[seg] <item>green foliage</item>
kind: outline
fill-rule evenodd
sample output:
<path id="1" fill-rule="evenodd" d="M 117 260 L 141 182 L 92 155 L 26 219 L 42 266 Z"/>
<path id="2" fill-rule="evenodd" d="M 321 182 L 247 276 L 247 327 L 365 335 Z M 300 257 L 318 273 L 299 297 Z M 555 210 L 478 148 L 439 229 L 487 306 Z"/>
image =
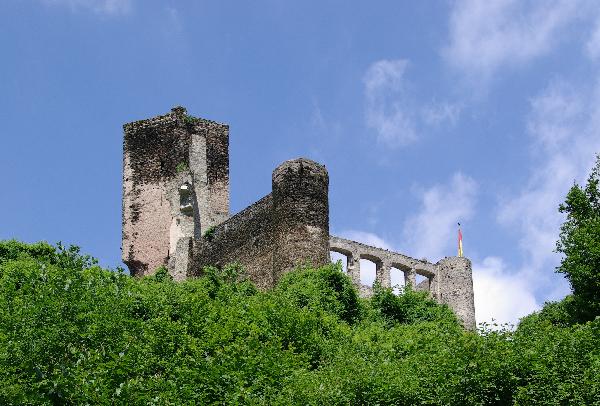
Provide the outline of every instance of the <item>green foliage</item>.
<path id="1" fill-rule="evenodd" d="M 600 319 L 587 323 L 564 327 L 555 326 L 547 319 L 541 317 L 521 324 L 512 336 L 515 348 L 520 348 L 519 357 L 515 359 L 515 365 L 521 372 L 520 378 L 521 382 L 514 395 L 515 404 L 522 405 L 540 404 L 549 405 L 600 405 Z"/>
<path id="2" fill-rule="evenodd" d="M 206 291 L 210 298 L 215 298 L 217 294 L 222 294 L 224 290 L 228 293 L 232 291 L 238 294 L 251 296 L 257 293 L 257 290 L 255 286 L 247 280 L 245 273 L 239 264 L 233 263 L 220 268 L 210 266 L 203 269 L 203 280 Z"/>
<path id="3" fill-rule="evenodd" d="M 568 216 L 561 228 L 560 238 L 557 244 L 557 251 L 565 254 L 557 271 L 564 273 L 571 285 L 573 292 L 573 299 L 576 303 L 577 315 L 573 315 L 580 321 L 591 320 L 600 315 L 600 191 L 599 187 L 600 177 L 600 156 L 597 156 L 596 164 L 584 188 L 576 184 L 568 192 L 565 202 L 561 204 L 559 210 Z"/>
<path id="4" fill-rule="evenodd" d="M 341 264 L 331 264 L 318 269 L 301 269 L 284 275 L 276 288 L 276 292 L 299 308 L 305 308 L 313 311 L 328 312 L 349 323 L 357 321 L 361 312 L 361 307 L 356 289 L 353 286 L 349 277 L 341 272 Z"/>
<path id="5" fill-rule="evenodd" d="M 577 323 L 578 321 L 577 317 L 578 313 L 577 306 L 577 301 L 573 295 L 569 295 L 562 300 L 557 302 L 548 302 L 544 304 L 543 308 L 539 311 L 522 318 L 519 324 L 519 328 L 523 329 L 531 325 L 535 328 L 537 328 L 538 324 L 546 324 L 554 326 L 567 327 Z"/>
<path id="6" fill-rule="evenodd" d="M 214 226 L 210 226 L 203 234 L 203 238 L 208 241 L 212 241 L 214 237 L 215 232 L 215 228 Z"/>
<path id="7" fill-rule="evenodd" d="M 7 261 L 23 259 L 30 259 L 67 268 L 88 268 L 97 264 L 97 260 L 87 255 L 80 255 L 80 248 L 77 246 L 64 247 L 59 241 L 55 247 L 45 242 L 40 242 L 32 244 L 28 244 L 13 240 L 0 241 L 0 264 Z"/>
<path id="8" fill-rule="evenodd" d="M 491 331 L 484 326 L 479 333 L 463 331 L 447 308 L 434 303 L 424 294 L 408 290 L 399 296 L 378 287 L 372 300 L 360 300 L 348 277 L 335 265 L 314 269 L 304 269 L 285 275 L 275 289 L 261 293 L 245 277 L 239 265 L 204 269 L 203 277 L 175 283 L 163 267 L 150 277 L 132 278 L 122 273 L 101 269 L 92 258 L 80 255 L 78 249 L 8 241 L 0 243 L 0 404 L 188 404 L 341 405 L 368 404 L 391 405 L 518 405 L 600 404 L 600 320 L 572 326 L 566 316 L 567 301 L 549 305 L 539 313 L 526 318 L 516 331 Z"/>
<path id="9" fill-rule="evenodd" d="M 379 314 L 384 319 L 390 324 L 396 323 L 411 324 L 424 321 L 433 321 L 454 323 L 458 323 L 455 314 L 445 305 L 439 305 L 429 297 L 427 292 L 417 292 L 408 287 L 404 291 L 402 295 L 395 295 L 391 288 L 383 288 L 379 285 L 375 285 L 374 290 L 374 294 L 371 300 L 371 305 Z"/>
<path id="10" fill-rule="evenodd" d="M 188 169 L 188 164 L 185 162 L 179 162 L 176 167 L 176 171 L 177 173 L 181 173 L 187 171 Z"/>
<path id="11" fill-rule="evenodd" d="M 56 254 L 56 248 L 45 242 L 40 242 L 33 244 L 28 244 L 13 240 L 0 242 L 0 262 L 3 262 L 11 260 L 16 260 L 22 258 L 33 258 L 48 262 L 54 262 Z"/>
<path id="12" fill-rule="evenodd" d="M 173 280 L 172 276 L 169 274 L 168 269 L 164 266 L 160 266 L 150 278 L 154 279 L 158 282 L 162 282 L 171 281 Z"/>
<path id="13" fill-rule="evenodd" d="M 189 126 L 190 126 L 194 125 L 197 120 L 198 119 L 190 115 L 185 115 L 184 118 L 184 123 Z"/>

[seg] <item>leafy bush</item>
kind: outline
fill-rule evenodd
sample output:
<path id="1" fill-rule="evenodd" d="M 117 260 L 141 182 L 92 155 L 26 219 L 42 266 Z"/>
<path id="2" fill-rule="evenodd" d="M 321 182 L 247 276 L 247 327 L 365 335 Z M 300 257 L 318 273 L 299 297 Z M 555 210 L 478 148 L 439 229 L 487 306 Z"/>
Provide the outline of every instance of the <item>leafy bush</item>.
<path id="1" fill-rule="evenodd" d="M 521 372 L 521 382 L 514 395 L 515 405 L 545 404 L 560 405 L 566 404 L 600 405 L 600 319 L 586 323 L 563 327 L 554 325 L 546 318 L 531 319 L 519 326 L 513 337 L 515 348 L 520 349 L 519 356 L 515 362 Z"/>
<path id="2" fill-rule="evenodd" d="M 600 320 L 574 325 L 564 321 L 564 311 L 557 305 L 550 305 L 541 312 L 526 319 L 516 331 L 492 331 L 485 328 L 476 333 L 463 330 L 446 307 L 435 304 L 422 293 L 409 291 L 395 297 L 388 289 L 378 289 L 372 300 L 361 300 L 346 275 L 335 265 L 314 269 L 304 269 L 285 275 L 275 289 L 262 293 L 244 278 L 239 266 L 205 269 L 203 277 L 175 283 L 163 268 L 153 276 L 136 279 L 119 272 L 101 269 L 91 257 L 80 255 L 78 248 L 0 241 L 0 404 L 218 404 L 347 405 L 351 404 L 412 405 L 600 404 Z"/>
<path id="3" fill-rule="evenodd" d="M 562 327 L 567 327 L 576 324 L 578 320 L 577 313 L 577 308 L 578 304 L 576 299 L 573 295 L 569 295 L 562 300 L 557 302 L 547 302 L 540 311 L 531 314 L 521 319 L 518 327 L 522 330 L 528 328 L 530 324 L 536 330 L 540 324 L 547 324 Z"/>
<path id="4" fill-rule="evenodd" d="M 361 310 L 358 294 L 349 277 L 341 272 L 341 264 L 332 264 L 316 269 L 302 269 L 286 274 L 280 281 L 275 292 L 298 307 L 316 311 L 328 312 L 348 323 L 352 323 L 358 320 Z"/>
<path id="5" fill-rule="evenodd" d="M 423 321 L 436 321 L 443 322 L 458 323 L 457 319 L 453 312 L 445 305 L 439 305 L 434 300 L 429 297 L 427 292 L 413 290 L 409 287 L 405 288 L 402 295 L 395 295 L 391 288 L 383 288 L 379 285 L 375 285 L 374 294 L 371 300 L 371 304 L 374 310 L 384 319 L 391 323 L 396 323 L 411 324 Z"/>
<path id="6" fill-rule="evenodd" d="M 212 241 L 214 237 L 215 231 L 215 227 L 213 226 L 211 226 L 204 232 L 202 237 L 206 240 L 208 241 Z"/>

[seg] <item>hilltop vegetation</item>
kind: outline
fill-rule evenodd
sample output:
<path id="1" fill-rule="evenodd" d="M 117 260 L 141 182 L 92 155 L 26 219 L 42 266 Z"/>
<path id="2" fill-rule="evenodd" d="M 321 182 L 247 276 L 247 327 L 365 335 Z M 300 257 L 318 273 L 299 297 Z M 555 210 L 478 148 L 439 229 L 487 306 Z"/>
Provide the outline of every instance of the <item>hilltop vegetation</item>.
<path id="1" fill-rule="evenodd" d="M 556 249 L 564 255 L 559 269 L 569 279 L 574 293 L 560 302 L 549 303 L 539 312 L 525 317 L 514 331 L 483 325 L 478 332 L 466 332 L 449 309 L 432 302 L 426 294 L 408 290 L 397 296 L 388 289 L 377 288 L 371 300 L 360 300 L 348 277 L 335 265 L 288 273 L 271 292 L 259 292 L 234 265 L 220 269 L 206 268 L 203 277 L 175 284 L 163 268 L 153 276 L 137 279 L 119 272 L 101 269 L 92 258 L 80 254 L 77 248 L 5 241 L 0 243 L 0 404 L 133 404 L 386 405 L 600 405 L 600 160 L 584 188 L 574 184 L 560 210 L 567 215 Z"/>
<path id="2" fill-rule="evenodd" d="M 484 329 L 477 333 L 463 331 L 449 308 L 437 305 L 421 293 L 407 291 L 396 297 L 390 290 L 378 289 L 372 300 L 360 300 L 348 277 L 335 265 L 288 274 L 273 291 L 259 292 L 250 282 L 242 281 L 238 268 L 208 269 L 205 277 L 174 284 L 164 271 L 142 280 L 99 268 L 91 258 L 79 254 L 77 249 L 11 241 L 0 243 L 0 404 L 343 404 L 423 404 L 446 405 L 483 404 L 600 404 L 600 320 L 578 324 L 566 323 L 556 304 L 527 319 L 515 332 Z"/>

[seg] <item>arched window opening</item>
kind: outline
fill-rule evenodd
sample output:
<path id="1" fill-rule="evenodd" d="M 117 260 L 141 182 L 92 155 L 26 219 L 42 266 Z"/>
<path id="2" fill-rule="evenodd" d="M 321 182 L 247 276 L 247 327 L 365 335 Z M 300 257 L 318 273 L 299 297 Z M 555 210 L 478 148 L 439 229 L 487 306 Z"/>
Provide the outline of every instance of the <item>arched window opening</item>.
<path id="1" fill-rule="evenodd" d="M 402 292 L 406 284 L 405 279 L 404 272 L 399 269 L 393 266 L 390 271 L 391 286 L 394 294 L 398 295 Z"/>
<path id="2" fill-rule="evenodd" d="M 338 252 L 332 251 L 330 251 L 331 262 L 334 263 L 338 263 L 336 262 L 341 261 L 343 273 L 347 273 L 347 268 L 348 260 L 347 256 Z"/>
<path id="3" fill-rule="evenodd" d="M 184 214 L 189 215 L 193 215 L 193 201 L 192 192 L 193 194 L 192 188 L 190 184 L 186 182 L 179 187 L 180 207 L 180 211 Z"/>
<path id="4" fill-rule="evenodd" d="M 376 266 L 375 262 L 367 259 L 361 258 L 360 261 L 360 281 L 361 285 L 365 285 L 366 286 L 371 287 L 376 278 Z"/>
<path id="5" fill-rule="evenodd" d="M 426 277 L 417 273 L 416 276 L 416 290 L 424 290 L 429 291 L 429 279 Z"/>

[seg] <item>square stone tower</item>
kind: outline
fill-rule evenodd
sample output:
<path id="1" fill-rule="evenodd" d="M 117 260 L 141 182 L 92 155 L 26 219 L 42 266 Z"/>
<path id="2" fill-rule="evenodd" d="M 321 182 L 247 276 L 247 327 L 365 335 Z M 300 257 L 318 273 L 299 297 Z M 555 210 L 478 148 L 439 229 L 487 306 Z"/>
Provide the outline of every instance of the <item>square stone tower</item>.
<path id="1" fill-rule="evenodd" d="M 199 238 L 207 230 L 225 221 L 229 216 L 229 129 L 227 125 L 189 116 L 184 107 L 175 107 L 168 114 L 124 125 L 122 248 L 122 258 L 133 276 L 151 275 L 159 266 L 167 266 L 175 253 L 177 242 L 181 237 Z"/>

